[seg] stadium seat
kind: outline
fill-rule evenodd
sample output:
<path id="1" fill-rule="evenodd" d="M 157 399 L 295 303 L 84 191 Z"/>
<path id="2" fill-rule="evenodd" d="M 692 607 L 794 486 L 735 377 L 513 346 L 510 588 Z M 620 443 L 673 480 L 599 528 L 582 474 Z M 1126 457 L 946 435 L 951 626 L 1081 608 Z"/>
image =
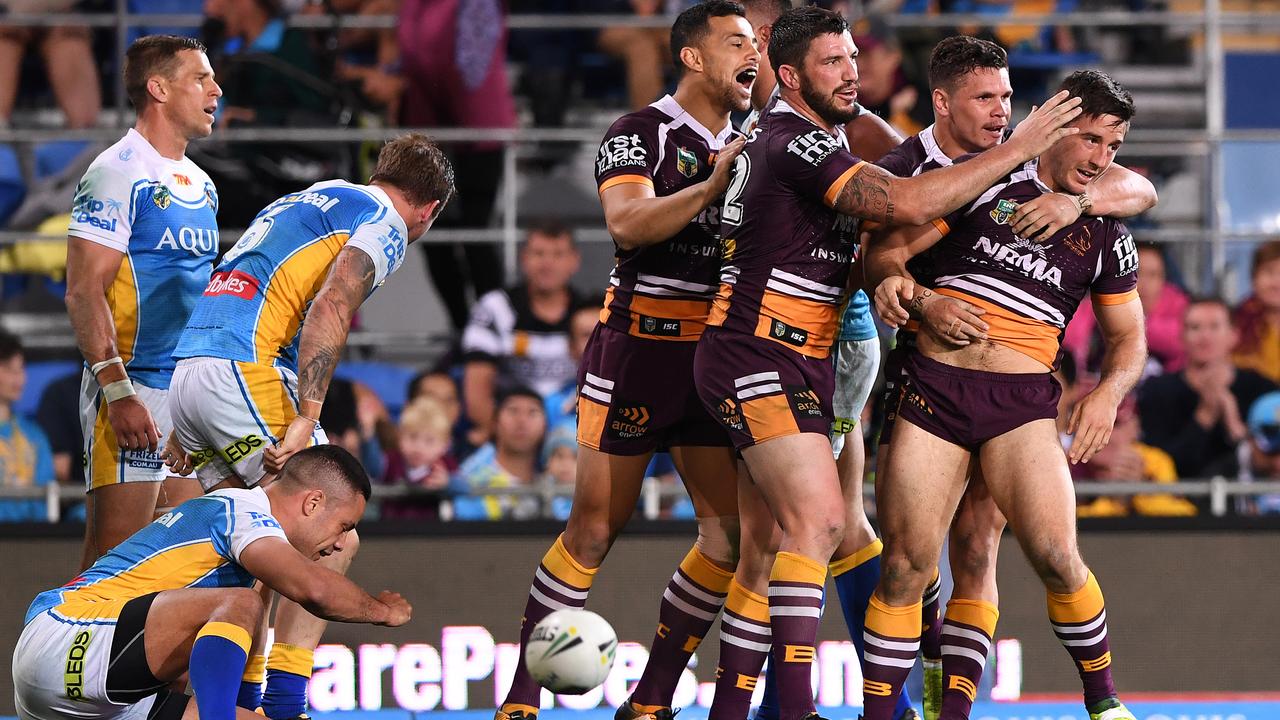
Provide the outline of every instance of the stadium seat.
<path id="1" fill-rule="evenodd" d="M 75 372 L 82 367 L 82 363 L 71 361 L 41 361 L 26 363 L 26 383 L 21 397 L 15 407 L 19 413 L 34 416 L 37 410 L 40 398 L 47 386 L 52 382 L 68 374 Z"/>
<path id="2" fill-rule="evenodd" d="M 417 373 L 416 369 L 390 363 L 363 361 L 342 363 L 335 370 L 335 376 L 349 381 L 362 383 L 375 393 L 384 403 L 393 420 L 397 420 L 400 413 L 407 401 L 409 383 Z"/>
<path id="3" fill-rule="evenodd" d="M 0 226 L 6 224 L 10 216 L 21 204 L 27 193 L 18 158 L 12 147 L 7 145 L 0 145 Z"/>
<path id="4" fill-rule="evenodd" d="M 36 144 L 34 148 L 35 166 L 35 175 L 37 179 L 55 175 L 68 167 L 91 144 L 87 141 L 51 141 Z"/>

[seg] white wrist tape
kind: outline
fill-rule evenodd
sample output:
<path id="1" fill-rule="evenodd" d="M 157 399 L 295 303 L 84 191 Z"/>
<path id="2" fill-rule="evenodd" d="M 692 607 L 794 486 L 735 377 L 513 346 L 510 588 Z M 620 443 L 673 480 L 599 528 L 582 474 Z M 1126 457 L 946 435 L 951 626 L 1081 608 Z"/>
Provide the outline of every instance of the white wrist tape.
<path id="1" fill-rule="evenodd" d="M 102 387 L 102 392 L 108 403 L 111 403 L 127 397 L 135 396 L 136 392 L 132 385 L 131 381 L 127 379 L 123 379 L 108 384 Z"/>
<path id="2" fill-rule="evenodd" d="M 124 366 L 124 362 L 120 356 L 117 356 L 92 365 L 90 369 L 92 374 L 96 377 L 99 373 L 101 371 L 110 365 L 117 364 Z"/>

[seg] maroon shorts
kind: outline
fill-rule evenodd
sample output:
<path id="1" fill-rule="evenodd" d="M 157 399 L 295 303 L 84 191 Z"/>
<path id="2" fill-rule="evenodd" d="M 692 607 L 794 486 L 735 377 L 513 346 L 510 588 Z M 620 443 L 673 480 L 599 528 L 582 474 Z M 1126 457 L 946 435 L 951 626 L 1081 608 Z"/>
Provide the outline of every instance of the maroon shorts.
<path id="1" fill-rule="evenodd" d="M 1015 374 L 995 373 L 954 367 L 928 358 L 918 352 L 910 352 L 905 361 L 907 379 L 903 385 L 898 413 L 905 420 L 946 441 L 973 451 L 987 441 L 1035 420 L 1057 418 L 1061 388 L 1050 373 Z"/>
<path id="2" fill-rule="evenodd" d="M 694 367 L 698 393 L 706 407 L 728 432 L 738 450 L 779 437 L 806 432 L 828 435 L 833 421 L 832 398 L 834 390 L 834 368 L 832 360 L 808 357 L 770 340 L 708 327 L 699 342 Z"/>
<path id="3" fill-rule="evenodd" d="M 654 340 L 635 337 L 598 323 L 588 342 L 579 368 L 578 383 L 578 443 L 613 455 L 634 456 L 678 446 L 729 447 L 729 439 L 719 424 L 703 407 L 694 388 L 693 367 L 696 343 Z"/>

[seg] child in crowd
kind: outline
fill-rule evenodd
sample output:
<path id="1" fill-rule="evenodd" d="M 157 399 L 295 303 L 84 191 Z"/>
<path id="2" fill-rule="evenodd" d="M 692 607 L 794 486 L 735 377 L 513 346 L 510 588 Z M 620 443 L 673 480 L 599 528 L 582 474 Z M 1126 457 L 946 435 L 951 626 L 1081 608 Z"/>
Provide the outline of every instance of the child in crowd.
<path id="1" fill-rule="evenodd" d="M 450 454 L 451 426 L 446 409 L 432 397 L 421 396 L 411 402 L 402 412 L 398 429 L 396 447 L 387 453 L 386 468 L 382 480 L 384 484 L 413 486 L 433 490 L 446 490 L 449 486 L 451 474 L 457 469 L 457 463 Z M 442 501 L 441 495 L 391 499 L 382 504 L 382 519 L 436 519 L 440 517 Z"/>

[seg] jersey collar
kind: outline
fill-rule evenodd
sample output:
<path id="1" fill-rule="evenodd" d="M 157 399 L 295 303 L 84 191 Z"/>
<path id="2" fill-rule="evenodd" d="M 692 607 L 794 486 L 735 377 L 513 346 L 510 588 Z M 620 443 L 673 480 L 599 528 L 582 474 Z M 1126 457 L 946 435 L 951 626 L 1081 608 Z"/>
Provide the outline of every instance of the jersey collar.
<path id="1" fill-rule="evenodd" d="M 947 167 L 953 164 L 952 159 L 943 152 L 940 147 L 935 136 L 936 123 L 929 126 L 919 133 L 920 140 L 925 151 L 928 159 L 933 161 L 942 167 Z"/>
<path id="2" fill-rule="evenodd" d="M 723 147 L 731 138 L 734 132 L 731 122 L 727 122 L 724 129 L 717 135 L 713 133 L 700 123 L 679 104 L 672 95 L 668 94 L 650 105 L 672 118 L 671 127 L 687 126 L 703 138 L 713 150 Z"/>

